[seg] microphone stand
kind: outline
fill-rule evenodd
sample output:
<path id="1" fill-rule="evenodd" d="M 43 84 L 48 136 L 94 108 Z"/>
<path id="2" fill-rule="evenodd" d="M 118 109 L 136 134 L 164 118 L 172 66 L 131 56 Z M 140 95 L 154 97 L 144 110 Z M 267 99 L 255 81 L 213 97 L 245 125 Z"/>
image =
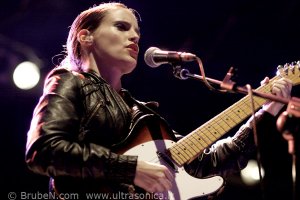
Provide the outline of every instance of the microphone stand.
<path id="1" fill-rule="evenodd" d="M 298 191 L 299 193 L 300 186 L 297 180 L 299 180 L 299 175 L 296 174 L 297 169 L 296 162 L 298 160 L 296 156 L 300 149 L 299 143 L 300 141 L 300 135 L 299 137 L 300 131 L 300 99 L 293 97 L 289 100 L 285 98 L 276 96 L 271 94 L 263 93 L 255 90 L 251 90 L 252 94 L 259 97 L 270 100 L 279 102 L 288 105 L 287 112 L 290 116 L 292 115 L 294 123 L 293 124 L 289 123 L 289 124 L 285 126 L 294 126 L 289 128 L 298 131 L 290 131 L 289 134 L 293 134 L 293 152 L 291 153 L 293 157 L 292 175 L 293 177 L 293 200 L 296 200 L 300 195 L 295 192 Z M 215 86 L 219 89 L 224 89 L 227 91 L 239 93 L 244 94 L 248 94 L 249 90 L 245 87 L 237 86 L 231 79 L 233 75 L 233 68 L 231 67 L 222 81 L 216 80 L 217 79 L 208 78 L 195 74 L 190 73 L 187 69 L 182 69 L 180 65 L 173 65 L 173 73 L 175 77 L 182 80 L 191 79 L 198 80 L 203 82 L 207 82 Z M 298 118 L 298 120 L 295 124 L 295 122 Z"/>
<path id="2" fill-rule="evenodd" d="M 237 86 L 236 83 L 231 80 L 231 78 L 233 75 L 232 70 L 233 72 L 233 68 L 231 67 L 227 73 L 223 81 L 215 80 L 217 79 L 208 78 L 204 78 L 203 76 L 195 74 L 190 73 L 187 69 L 182 69 L 181 66 L 173 66 L 173 73 L 175 77 L 184 80 L 188 79 L 188 78 L 201 81 L 204 82 L 205 80 L 209 82 L 211 84 L 216 86 L 221 89 L 224 89 L 228 91 L 244 94 L 248 94 L 248 89 L 245 87 Z M 257 96 L 260 97 L 285 104 L 289 104 L 289 100 L 285 98 L 276 96 L 271 94 L 263 93 L 252 89 L 252 93 Z"/>

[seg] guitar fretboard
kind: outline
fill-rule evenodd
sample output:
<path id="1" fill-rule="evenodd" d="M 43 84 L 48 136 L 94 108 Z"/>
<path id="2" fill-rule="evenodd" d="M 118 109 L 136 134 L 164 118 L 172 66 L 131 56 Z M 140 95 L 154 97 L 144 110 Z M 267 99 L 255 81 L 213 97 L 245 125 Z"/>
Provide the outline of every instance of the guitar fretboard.
<path id="1" fill-rule="evenodd" d="M 194 158 L 205 149 L 221 137 L 226 133 L 244 120 L 251 115 L 253 110 L 251 100 L 249 95 L 247 95 L 224 111 L 193 131 L 173 145 L 173 146 L 168 149 L 168 152 L 170 156 L 178 165 L 182 165 L 190 161 Z M 261 86 L 255 90 L 266 93 L 270 93 L 271 89 L 271 83 L 275 80 L 279 79 L 280 77 L 276 76 L 271 79 L 269 84 Z M 255 110 L 258 110 L 267 100 L 256 96 L 253 97 Z"/>

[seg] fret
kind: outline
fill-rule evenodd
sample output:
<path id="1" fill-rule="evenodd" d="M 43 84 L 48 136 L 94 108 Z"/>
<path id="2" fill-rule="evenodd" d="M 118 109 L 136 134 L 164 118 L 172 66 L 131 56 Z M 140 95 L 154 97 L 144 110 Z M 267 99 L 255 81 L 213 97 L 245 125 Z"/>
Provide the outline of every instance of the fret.
<path id="1" fill-rule="evenodd" d="M 218 120 L 211 120 L 209 121 L 203 125 L 203 127 L 206 126 L 208 130 L 209 129 L 213 129 L 215 131 L 213 131 L 216 136 L 217 134 L 217 138 L 223 135 L 221 134 L 225 131 L 227 131 L 216 121 Z M 202 127 L 197 128 L 199 129 Z"/>
<path id="2" fill-rule="evenodd" d="M 204 134 L 206 134 L 210 141 L 213 141 L 218 138 L 215 134 L 215 132 L 216 131 L 212 130 L 212 126 L 210 125 L 202 127 L 204 128 Z"/>
<path id="3" fill-rule="evenodd" d="M 188 146 L 184 140 L 179 144 L 177 145 L 178 147 L 178 151 L 179 149 L 183 157 L 189 157 L 189 155 L 193 154 L 190 150 L 190 153 L 186 152 L 189 151 L 190 147 L 188 147 Z"/>
<path id="4" fill-rule="evenodd" d="M 194 144 L 194 149 L 196 148 L 197 151 L 195 152 L 198 152 L 202 150 L 204 146 L 203 145 L 199 139 L 198 138 L 200 137 L 197 137 L 197 134 L 191 134 L 191 137 L 187 138 L 191 141 L 190 142 Z"/>
<path id="5" fill-rule="evenodd" d="M 197 142 L 199 149 L 199 150 L 203 150 L 206 146 L 207 148 L 207 144 L 203 139 L 200 133 L 198 133 L 200 132 L 196 130 L 188 137 L 185 138 L 190 139 L 188 138 L 193 137 Z"/>
<path id="6" fill-rule="evenodd" d="M 191 139 L 188 140 L 186 140 L 181 143 L 181 148 L 185 151 L 187 152 L 188 151 L 192 154 L 194 154 L 198 152 L 200 150 L 196 148 L 196 144 L 195 146 Z M 197 149 L 194 149 L 195 148 Z"/>
<path id="7" fill-rule="evenodd" d="M 179 149 L 178 145 L 173 145 L 172 147 L 168 149 L 169 156 L 177 163 L 183 164 L 187 161 L 186 160 L 179 150 Z"/>

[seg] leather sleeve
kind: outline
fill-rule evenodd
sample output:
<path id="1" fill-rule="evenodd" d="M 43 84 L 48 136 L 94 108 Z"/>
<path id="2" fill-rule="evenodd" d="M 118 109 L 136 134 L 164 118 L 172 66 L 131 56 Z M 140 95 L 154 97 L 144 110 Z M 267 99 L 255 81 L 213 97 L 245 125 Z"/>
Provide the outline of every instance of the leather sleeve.
<path id="1" fill-rule="evenodd" d="M 82 142 L 78 140 L 80 122 L 83 116 L 82 95 L 80 94 L 79 77 L 69 72 L 52 74 L 47 78 L 44 89 L 44 93 L 40 99 L 34 111 L 30 129 L 28 132 L 26 151 L 26 161 L 29 168 L 34 172 L 52 177 L 66 176 L 78 178 L 89 178 L 111 180 L 119 182 L 132 184 L 135 174 L 137 160 L 137 156 L 128 156 L 115 154 L 108 149 L 93 143 Z"/>
<path id="2" fill-rule="evenodd" d="M 254 136 L 252 128 L 252 124 L 253 118 L 251 118 L 244 124 L 240 128 L 234 136 L 225 138 L 218 141 L 209 148 L 199 155 L 196 159 L 186 166 L 190 174 L 197 177 L 203 177 L 213 175 L 220 175 L 224 177 L 232 173 L 237 172 L 241 170 L 246 167 L 248 161 L 254 154 L 256 150 L 256 145 L 254 141 Z M 258 135 L 262 134 L 259 127 L 272 127 L 276 124 L 275 117 L 268 113 L 261 110 L 255 114 L 255 119 L 257 126 L 257 131 Z"/>

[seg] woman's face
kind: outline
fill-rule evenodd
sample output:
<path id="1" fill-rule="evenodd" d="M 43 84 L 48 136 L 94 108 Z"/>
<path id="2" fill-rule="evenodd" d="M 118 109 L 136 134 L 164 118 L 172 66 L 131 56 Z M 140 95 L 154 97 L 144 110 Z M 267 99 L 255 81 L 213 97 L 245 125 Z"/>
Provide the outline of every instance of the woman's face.
<path id="1" fill-rule="evenodd" d="M 100 69 L 107 68 L 105 69 L 118 70 L 122 74 L 126 74 L 131 72 L 135 67 L 137 63 L 138 53 L 139 51 L 138 42 L 140 38 L 140 34 L 137 20 L 133 13 L 129 10 L 124 8 L 115 9 L 109 10 L 107 14 L 103 19 L 101 23 L 97 29 L 92 33 L 93 37 L 93 46 L 92 50 L 96 60 L 97 64 Z"/>

